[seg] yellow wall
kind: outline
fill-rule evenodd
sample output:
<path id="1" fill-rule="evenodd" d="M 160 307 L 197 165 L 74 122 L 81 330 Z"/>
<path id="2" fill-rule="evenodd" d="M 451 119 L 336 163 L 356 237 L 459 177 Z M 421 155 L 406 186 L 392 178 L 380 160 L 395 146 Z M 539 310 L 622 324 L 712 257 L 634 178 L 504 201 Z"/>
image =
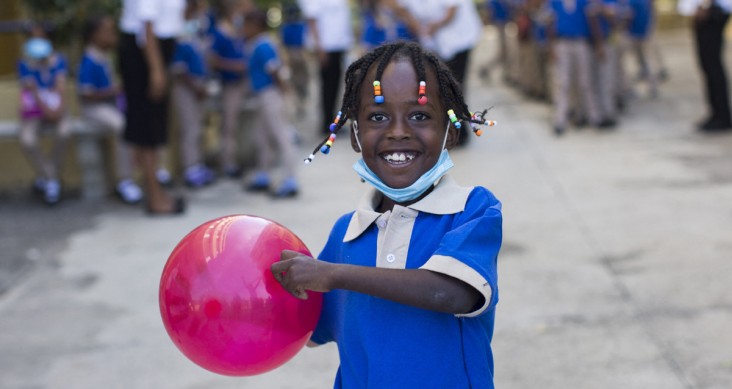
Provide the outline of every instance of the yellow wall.
<path id="1" fill-rule="evenodd" d="M 0 33 L 0 75 L 6 75 L 14 73 L 18 56 L 20 40 L 20 34 L 14 33 Z M 5 21 L 16 20 L 20 18 L 20 0 L 2 0 L 2 6 L 0 6 L 0 21 Z"/>

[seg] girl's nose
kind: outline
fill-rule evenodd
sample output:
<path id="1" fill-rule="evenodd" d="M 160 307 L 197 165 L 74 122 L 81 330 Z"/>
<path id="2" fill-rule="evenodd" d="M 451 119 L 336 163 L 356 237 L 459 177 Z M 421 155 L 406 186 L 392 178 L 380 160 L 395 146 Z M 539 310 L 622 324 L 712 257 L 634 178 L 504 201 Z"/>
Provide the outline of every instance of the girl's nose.
<path id="1" fill-rule="evenodd" d="M 411 130 L 408 125 L 401 120 L 396 120 L 398 121 L 394 121 L 393 125 L 389 127 L 387 135 L 388 139 L 393 140 L 406 140 L 411 139 L 412 135 Z"/>

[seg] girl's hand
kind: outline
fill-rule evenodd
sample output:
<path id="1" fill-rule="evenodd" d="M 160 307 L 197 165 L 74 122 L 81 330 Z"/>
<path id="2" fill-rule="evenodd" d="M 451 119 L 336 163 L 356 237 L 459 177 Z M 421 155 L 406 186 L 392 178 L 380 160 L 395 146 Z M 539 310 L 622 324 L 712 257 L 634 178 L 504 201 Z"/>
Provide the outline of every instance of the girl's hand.
<path id="1" fill-rule="evenodd" d="M 330 284 L 334 265 L 329 263 L 312 258 L 290 250 L 283 250 L 280 261 L 275 263 L 271 266 L 271 270 L 276 280 L 291 294 L 297 298 L 305 300 L 308 296 L 306 290 L 310 290 L 318 292 L 327 292 L 331 290 Z"/>

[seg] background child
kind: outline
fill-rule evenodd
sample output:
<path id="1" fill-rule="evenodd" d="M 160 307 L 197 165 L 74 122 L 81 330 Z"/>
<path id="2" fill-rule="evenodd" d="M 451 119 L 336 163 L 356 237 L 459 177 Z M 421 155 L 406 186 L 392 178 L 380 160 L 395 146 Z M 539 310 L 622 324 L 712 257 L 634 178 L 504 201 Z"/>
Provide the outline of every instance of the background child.
<path id="1" fill-rule="evenodd" d="M 282 252 L 282 261 L 272 265 L 273 276 L 294 296 L 307 299 L 307 290 L 326 292 L 321 317 L 311 340 L 315 344 L 336 341 L 341 362 L 334 387 L 350 388 L 367 386 L 379 388 L 493 388 L 493 361 L 490 343 L 492 338 L 497 298 L 496 260 L 501 244 L 501 204 L 487 189 L 480 187 L 467 188 L 459 186 L 443 174 L 453 165 L 447 150 L 457 144 L 459 127 L 469 127 L 473 120 L 483 123 L 479 116 L 472 117 L 460 93 L 460 86 L 443 63 L 416 44 L 401 42 L 380 47 L 353 63 L 347 71 L 343 106 L 331 129 L 334 136 L 349 118 L 352 122 L 351 145 L 362 157 L 354 167 L 361 178 L 377 188 L 364 197 L 356 211 L 343 216 L 336 223 L 318 260 L 288 251 Z M 381 91 L 372 86 L 376 80 Z"/>
<path id="2" fill-rule="evenodd" d="M 115 187 L 115 192 L 124 203 L 133 204 L 140 202 L 144 196 L 141 189 L 132 179 L 132 163 L 131 152 L 122 138 L 125 122 L 124 114 L 120 110 L 118 103 L 121 93 L 120 85 L 113 83 L 113 74 L 110 56 L 117 43 L 117 31 L 114 20 L 107 16 L 97 16 L 89 19 L 84 26 L 83 37 L 85 49 L 81 62 L 78 75 L 78 85 L 77 89 L 80 99 L 82 114 L 85 120 L 112 131 L 117 137 L 114 151 L 117 180 Z"/>
<path id="3" fill-rule="evenodd" d="M 296 131 L 287 118 L 284 99 L 284 91 L 287 87 L 280 75 L 282 65 L 275 46 L 270 39 L 267 32 L 267 14 L 262 11 L 253 11 L 246 14 L 244 29 L 247 45 L 248 69 L 251 85 L 257 104 L 257 113 L 254 131 L 257 148 L 257 170 L 252 180 L 247 185 L 247 189 L 255 191 L 269 190 L 271 182 L 270 172 L 274 159 L 271 141 L 275 142 L 279 149 L 278 155 L 285 172 L 285 178 L 273 194 L 277 198 L 297 196 L 298 186 L 295 176 L 296 148 L 294 143 Z"/>
<path id="4" fill-rule="evenodd" d="M 284 18 L 281 28 L 281 38 L 290 74 L 290 82 L 294 89 L 297 99 L 297 116 L 301 116 L 305 114 L 305 103 L 308 97 L 308 92 L 310 80 L 308 59 L 307 59 L 305 47 L 305 41 L 307 30 L 307 26 L 299 8 L 296 3 L 285 5 L 283 10 Z"/>
<path id="5" fill-rule="evenodd" d="M 21 98 L 20 111 L 20 138 L 21 144 L 35 172 L 34 190 L 42 194 L 45 202 L 50 205 L 60 202 L 61 188 L 59 177 L 65 151 L 66 142 L 70 134 L 70 126 L 66 112 L 66 104 L 64 95 L 67 70 L 66 60 L 62 56 L 54 52 L 52 45 L 43 27 L 37 24 L 29 26 L 28 38 L 23 47 L 23 58 L 18 65 Z M 49 127 L 55 135 L 54 143 L 50 156 L 44 154 L 39 144 L 39 132 L 42 126 Z"/>
<path id="6" fill-rule="evenodd" d="M 243 30 L 243 14 L 250 6 L 250 2 L 246 0 L 223 0 L 220 18 L 216 25 L 209 59 L 212 70 L 216 71 L 222 83 L 221 96 L 222 121 L 221 154 L 221 163 L 224 174 L 232 178 L 240 176 L 242 171 L 237 160 L 237 147 L 238 139 L 237 135 L 238 119 L 241 107 L 241 102 L 245 88 L 246 67 L 244 53 Z"/>
<path id="7" fill-rule="evenodd" d="M 184 182 L 191 187 L 201 187 L 212 183 L 215 178 L 214 173 L 204 165 L 201 150 L 201 141 L 203 113 L 204 107 L 203 102 L 207 95 L 206 86 L 207 71 L 205 61 L 206 42 L 204 26 L 201 22 L 205 18 L 206 4 L 205 0 L 187 0 L 185 14 L 186 21 L 184 34 L 178 40 L 172 62 L 173 84 L 172 93 L 174 102 L 177 109 L 181 131 L 181 155 L 184 171 Z"/>

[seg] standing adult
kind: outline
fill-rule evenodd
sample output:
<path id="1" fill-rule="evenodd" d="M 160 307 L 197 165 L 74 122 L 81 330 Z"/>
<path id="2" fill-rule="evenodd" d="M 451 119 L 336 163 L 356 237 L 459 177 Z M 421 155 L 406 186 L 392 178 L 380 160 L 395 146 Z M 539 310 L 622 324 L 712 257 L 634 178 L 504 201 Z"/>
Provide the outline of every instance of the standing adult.
<path id="1" fill-rule="evenodd" d="M 161 214 L 182 213 L 184 206 L 182 199 L 175 199 L 164 190 L 157 179 L 156 172 L 158 165 L 158 150 L 167 144 L 169 79 L 167 71 L 171 62 L 175 46 L 175 38 L 183 31 L 185 0 L 124 0 L 120 28 L 122 32 L 119 49 L 120 70 L 127 99 L 126 124 L 124 139 L 133 146 L 135 157 L 143 172 L 147 202 L 147 209 L 150 214 Z"/>
<path id="2" fill-rule="evenodd" d="M 345 53 L 351 48 L 354 42 L 353 33 L 351 25 L 351 12 L 348 0 L 300 0 L 299 4 L 307 23 L 312 45 L 317 54 L 320 70 L 321 102 L 322 115 L 321 132 L 329 133 L 328 127 L 335 117 L 335 106 L 341 80 L 343 76 L 343 62 Z"/>
<path id="3" fill-rule="evenodd" d="M 732 8 L 732 0 L 680 0 L 678 8 L 679 12 L 684 15 L 693 17 L 693 29 L 696 45 L 696 52 L 705 83 L 706 98 L 709 110 L 709 117 L 698 125 L 698 130 L 706 132 L 727 131 L 732 130 L 732 117 L 730 111 L 727 77 L 722 59 L 722 54 L 724 43 L 724 38 L 723 34 Z"/>

